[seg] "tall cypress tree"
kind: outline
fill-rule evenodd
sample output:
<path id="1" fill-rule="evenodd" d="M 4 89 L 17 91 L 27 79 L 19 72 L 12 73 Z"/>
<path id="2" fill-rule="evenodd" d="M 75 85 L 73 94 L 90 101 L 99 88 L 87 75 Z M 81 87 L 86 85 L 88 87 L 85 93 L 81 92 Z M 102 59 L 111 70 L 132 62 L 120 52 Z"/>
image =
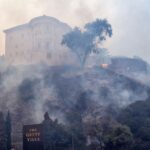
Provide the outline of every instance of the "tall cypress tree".
<path id="1" fill-rule="evenodd" d="M 43 134 L 44 146 L 44 150 L 48 150 L 52 149 L 52 125 L 53 123 L 50 117 L 49 116 L 48 112 L 47 111 L 44 115 L 44 121 L 42 122 L 43 130 Z"/>
<path id="2" fill-rule="evenodd" d="M 4 117 L 2 112 L 0 112 L 0 150 L 7 150 L 7 140 L 5 126 L 5 122 Z"/>
<path id="3" fill-rule="evenodd" d="M 7 146 L 7 150 L 11 150 L 11 119 L 9 111 L 8 112 L 6 118 L 5 126 L 6 132 Z"/>

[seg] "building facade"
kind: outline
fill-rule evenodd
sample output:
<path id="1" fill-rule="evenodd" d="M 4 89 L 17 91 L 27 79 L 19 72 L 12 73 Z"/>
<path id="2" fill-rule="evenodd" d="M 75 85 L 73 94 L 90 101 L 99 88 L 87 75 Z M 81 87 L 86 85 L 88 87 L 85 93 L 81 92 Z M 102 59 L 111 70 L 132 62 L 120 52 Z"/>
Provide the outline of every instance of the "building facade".
<path id="1" fill-rule="evenodd" d="M 43 15 L 43 16 L 38 17 L 34 18 L 28 23 L 11 28 L 4 31 L 6 35 L 5 48 L 5 58 L 8 63 L 14 65 L 23 64 L 45 63 L 51 65 L 57 65 L 68 64 L 73 63 L 73 59 L 71 58 L 73 54 L 71 52 L 67 47 L 61 45 L 61 43 L 63 35 L 70 31 L 71 31 L 71 27 L 70 27 L 66 24 L 61 22 L 55 18 Z"/>

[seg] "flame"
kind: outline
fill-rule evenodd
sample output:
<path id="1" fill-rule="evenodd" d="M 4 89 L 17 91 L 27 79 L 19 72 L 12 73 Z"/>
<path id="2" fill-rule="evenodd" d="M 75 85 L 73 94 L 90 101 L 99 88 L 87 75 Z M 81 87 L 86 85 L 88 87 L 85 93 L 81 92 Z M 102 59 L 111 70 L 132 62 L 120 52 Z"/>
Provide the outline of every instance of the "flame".
<path id="1" fill-rule="evenodd" d="M 103 68 L 107 68 L 108 66 L 108 64 L 101 64 L 100 66 Z"/>

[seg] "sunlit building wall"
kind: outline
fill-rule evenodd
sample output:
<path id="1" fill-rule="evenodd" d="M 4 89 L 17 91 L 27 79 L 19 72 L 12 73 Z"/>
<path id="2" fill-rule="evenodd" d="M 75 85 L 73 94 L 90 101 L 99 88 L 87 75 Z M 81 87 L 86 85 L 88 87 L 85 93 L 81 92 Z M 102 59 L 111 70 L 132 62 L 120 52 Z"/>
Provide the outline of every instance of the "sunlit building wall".
<path id="1" fill-rule="evenodd" d="M 56 19 L 48 16 L 43 16 L 37 17 L 32 19 L 29 23 L 21 25 L 8 29 L 4 31 L 6 35 L 5 48 L 5 57 L 7 62 L 14 65 L 23 64 L 45 63 L 51 65 L 56 65 L 69 64 L 73 63 L 73 55 L 70 50 L 66 47 L 61 45 L 61 43 L 63 35 L 70 31 L 71 31 L 71 29 L 67 24 L 63 23 Z"/>

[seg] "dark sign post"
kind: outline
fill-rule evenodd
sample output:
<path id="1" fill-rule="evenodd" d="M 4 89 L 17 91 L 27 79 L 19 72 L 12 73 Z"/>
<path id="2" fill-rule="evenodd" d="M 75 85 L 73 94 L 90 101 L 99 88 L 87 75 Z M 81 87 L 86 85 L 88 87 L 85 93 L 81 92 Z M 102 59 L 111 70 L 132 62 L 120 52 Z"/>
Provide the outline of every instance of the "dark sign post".
<path id="1" fill-rule="evenodd" d="M 41 139 L 43 139 L 42 136 L 42 124 L 38 124 L 34 125 L 25 125 L 23 128 L 23 150 L 44 150 L 43 140 Z"/>

